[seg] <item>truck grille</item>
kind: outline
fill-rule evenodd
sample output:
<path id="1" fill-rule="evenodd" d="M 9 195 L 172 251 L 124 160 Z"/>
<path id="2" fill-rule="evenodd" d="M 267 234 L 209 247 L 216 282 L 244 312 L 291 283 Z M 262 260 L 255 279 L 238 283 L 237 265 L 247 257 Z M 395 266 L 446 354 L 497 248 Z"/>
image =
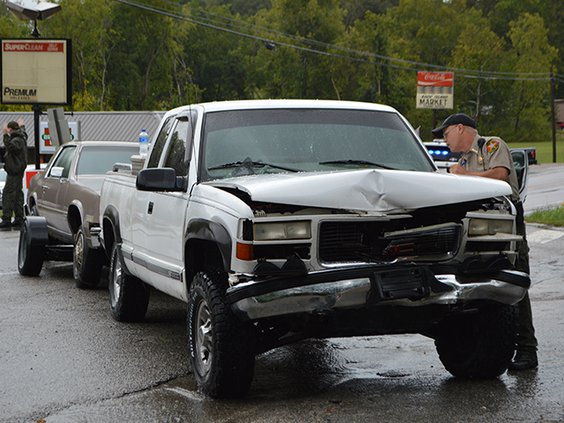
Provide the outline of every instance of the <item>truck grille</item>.
<path id="1" fill-rule="evenodd" d="M 412 260 L 441 261 L 450 258 L 456 254 L 460 243 L 461 225 L 453 223 L 437 225 L 429 227 L 388 233 L 384 232 L 384 225 L 380 222 L 323 222 L 320 227 L 319 248 L 319 257 L 322 262 L 362 262 L 389 261 L 401 258 L 408 258 Z"/>

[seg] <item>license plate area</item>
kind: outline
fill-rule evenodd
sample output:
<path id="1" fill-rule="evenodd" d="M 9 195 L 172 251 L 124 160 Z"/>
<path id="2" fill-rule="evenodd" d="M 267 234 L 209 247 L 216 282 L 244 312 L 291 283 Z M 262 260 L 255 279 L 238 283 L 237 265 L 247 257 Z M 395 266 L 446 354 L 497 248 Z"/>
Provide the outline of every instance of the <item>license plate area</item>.
<path id="1" fill-rule="evenodd" d="M 429 295 L 429 284 L 427 278 L 427 272 L 422 268 L 410 268 L 408 269 L 394 269 L 387 271 L 381 271 L 373 273 L 372 284 L 372 292 L 371 297 L 376 302 L 384 300 L 406 299 L 417 300 Z"/>

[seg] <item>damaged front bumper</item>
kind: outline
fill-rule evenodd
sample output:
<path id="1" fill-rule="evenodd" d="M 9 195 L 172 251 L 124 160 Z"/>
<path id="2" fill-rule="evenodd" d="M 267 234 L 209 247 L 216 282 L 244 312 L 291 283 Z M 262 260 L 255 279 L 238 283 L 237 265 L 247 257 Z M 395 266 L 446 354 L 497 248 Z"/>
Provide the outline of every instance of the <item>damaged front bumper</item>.
<path id="1" fill-rule="evenodd" d="M 371 266 L 365 266 L 361 268 L 330 270 L 315 272 L 305 275 L 248 282 L 235 285 L 227 290 L 226 299 L 236 314 L 250 320 L 300 313 L 321 313 L 337 309 L 356 308 L 381 304 L 413 307 L 431 305 L 446 305 L 478 300 L 489 300 L 505 304 L 515 304 L 523 298 L 530 285 L 530 278 L 526 273 L 510 270 L 502 270 L 486 275 L 459 276 L 454 274 L 433 274 L 429 268 L 417 266 L 398 267 L 393 269 Z"/>

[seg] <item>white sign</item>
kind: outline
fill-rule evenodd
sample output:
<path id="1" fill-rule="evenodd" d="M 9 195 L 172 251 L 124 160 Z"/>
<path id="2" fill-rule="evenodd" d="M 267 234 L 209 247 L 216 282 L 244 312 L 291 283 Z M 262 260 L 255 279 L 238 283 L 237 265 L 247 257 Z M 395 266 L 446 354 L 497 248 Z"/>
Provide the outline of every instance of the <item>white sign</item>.
<path id="1" fill-rule="evenodd" d="M 453 96 L 454 74 L 451 72 L 418 72 L 416 103 L 416 108 L 435 109 L 453 109 Z"/>
<path id="2" fill-rule="evenodd" d="M 1 44 L 1 102 L 5 104 L 69 104 L 71 99 L 71 87 L 70 40 L 58 39 L 49 40 L 37 39 L 2 39 Z"/>
<path id="3" fill-rule="evenodd" d="M 40 121 L 40 127 L 39 140 L 40 144 L 39 149 L 40 154 L 54 154 L 58 146 L 54 145 L 51 141 L 50 132 L 47 121 Z M 71 135 L 71 141 L 76 141 L 80 140 L 80 126 L 78 121 L 68 121 L 69 131 Z"/>

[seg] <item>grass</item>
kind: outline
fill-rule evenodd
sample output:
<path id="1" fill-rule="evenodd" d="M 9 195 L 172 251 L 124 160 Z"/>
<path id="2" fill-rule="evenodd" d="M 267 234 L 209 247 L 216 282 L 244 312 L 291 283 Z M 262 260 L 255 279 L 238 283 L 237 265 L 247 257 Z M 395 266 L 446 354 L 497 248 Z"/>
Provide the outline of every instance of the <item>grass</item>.
<path id="1" fill-rule="evenodd" d="M 545 225 L 564 227 L 564 202 L 562 207 L 551 209 L 541 209 L 534 212 L 526 216 L 525 217 L 525 221 L 529 223 L 534 223 L 547 224 Z"/>
<path id="2" fill-rule="evenodd" d="M 553 144 L 551 139 L 544 142 L 536 142 L 532 143 L 528 142 L 509 142 L 508 144 L 510 148 L 536 147 L 537 159 L 539 164 L 546 164 L 553 163 Z M 558 130 L 556 135 L 556 163 L 564 163 L 564 130 Z"/>

